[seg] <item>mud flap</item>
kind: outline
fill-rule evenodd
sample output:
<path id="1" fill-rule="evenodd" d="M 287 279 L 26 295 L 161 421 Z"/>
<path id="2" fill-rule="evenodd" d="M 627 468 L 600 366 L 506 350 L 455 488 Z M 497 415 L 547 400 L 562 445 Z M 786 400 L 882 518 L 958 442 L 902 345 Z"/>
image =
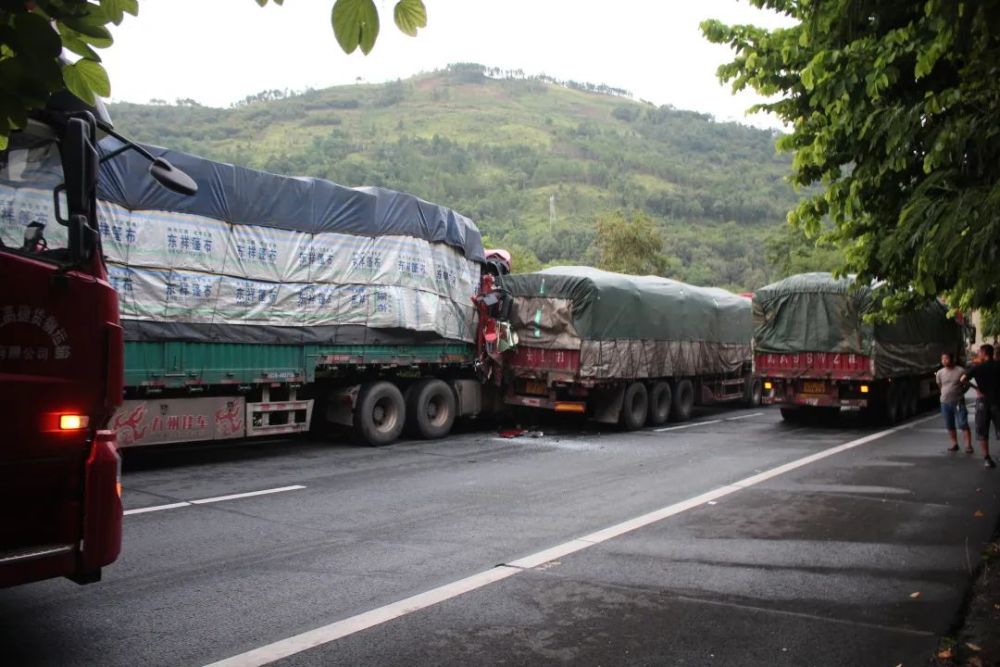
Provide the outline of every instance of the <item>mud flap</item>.
<path id="1" fill-rule="evenodd" d="M 619 385 L 613 387 L 596 389 L 591 392 L 588 402 L 590 409 L 590 418 L 600 423 L 615 424 L 619 422 L 624 397 L 625 385 Z"/>

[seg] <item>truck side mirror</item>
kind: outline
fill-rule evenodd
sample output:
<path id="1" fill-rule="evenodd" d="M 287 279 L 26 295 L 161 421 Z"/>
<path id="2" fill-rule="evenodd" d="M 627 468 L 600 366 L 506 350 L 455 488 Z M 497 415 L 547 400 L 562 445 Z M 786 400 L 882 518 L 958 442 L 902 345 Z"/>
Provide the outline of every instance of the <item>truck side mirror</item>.
<path id="1" fill-rule="evenodd" d="M 150 175 L 159 183 L 166 188 L 176 193 L 187 196 L 192 196 L 197 193 L 198 187 L 194 180 L 184 172 L 176 168 L 164 158 L 160 157 L 152 161 L 149 168 Z"/>
<path id="2" fill-rule="evenodd" d="M 62 144 L 63 156 L 64 187 L 68 212 L 67 221 L 70 253 L 73 264 L 85 262 L 91 257 L 97 245 L 97 231 L 90 226 L 89 220 L 94 212 L 92 210 L 97 182 L 98 154 L 94 141 L 95 125 L 92 117 L 88 118 L 89 114 L 84 114 L 83 117 L 70 117 L 67 122 Z"/>

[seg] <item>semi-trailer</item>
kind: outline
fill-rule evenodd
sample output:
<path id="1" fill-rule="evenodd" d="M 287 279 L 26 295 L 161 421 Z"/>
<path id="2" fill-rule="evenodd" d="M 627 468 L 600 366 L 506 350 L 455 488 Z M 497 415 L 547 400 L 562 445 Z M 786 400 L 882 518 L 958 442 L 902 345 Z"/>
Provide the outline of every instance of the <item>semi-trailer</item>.
<path id="1" fill-rule="evenodd" d="M 944 352 L 951 353 L 957 361 L 965 358 L 964 328 L 949 315 L 946 306 L 934 299 L 892 321 L 871 322 L 866 319 L 873 309 L 874 286 L 857 284 L 851 277 L 837 278 L 828 273 L 807 273 L 790 277 L 755 291 L 753 298 L 755 372 L 763 384 L 763 404 L 778 405 L 785 420 L 803 420 L 845 409 L 860 410 L 890 423 L 910 418 L 939 396 L 933 375 Z"/>
<path id="2" fill-rule="evenodd" d="M 479 322 L 475 302 L 483 288 L 489 293 L 493 274 L 504 270 L 502 259 L 487 258 L 477 226 L 465 216 L 410 195 L 381 188 L 348 188 L 325 180 L 282 176 L 211 161 L 197 156 L 150 146 L 145 149 L 183 169 L 200 185 L 196 197 L 180 197 L 140 180 L 136 158 L 111 139 L 103 142 L 99 189 L 99 221 L 112 285 L 118 290 L 125 351 L 123 404 L 110 423 L 122 446 L 294 434 L 331 424 L 349 426 L 360 439 L 376 446 L 394 441 L 405 429 L 417 437 L 438 438 L 448 434 L 457 416 L 473 416 L 489 408 L 492 384 L 482 384 L 477 373 Z"/>
<path id="3" fill-rule="evenodd" d="M 618 423 L 629 430 L 689 418 L 694 405 L 741 400 L 751 405 L 759 401 L 761 388 L 752 375 L 750 300 L 722 289 L 698 287 L 661 277 L 625 275 L 587 267 L 566 266 L 502 278 L 501 285 L 509 303 L 505 309 L 516 345 L 503 354 L 506 404 L 583 414 L 600 423 Z"/>

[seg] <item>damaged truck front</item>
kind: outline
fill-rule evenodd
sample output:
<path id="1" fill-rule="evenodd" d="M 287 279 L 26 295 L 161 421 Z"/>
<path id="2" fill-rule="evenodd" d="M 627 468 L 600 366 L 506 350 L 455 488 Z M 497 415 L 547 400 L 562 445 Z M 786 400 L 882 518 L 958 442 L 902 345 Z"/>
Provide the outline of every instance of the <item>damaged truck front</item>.
<path id="1" fill-rule="evenodd" d="M 555 267 L 535 273 L 505 277 L 502 284 L 510 300 L 509 324 L 519 343 L 505 354 L 506 404 L 584 414 L 601 423 L 619 423 L 628 430 L 689 418 L 694 404 L 741 400 L 753 405 L 761 390 L 754 384 L 750 351 L 751 313 L 749 300 L 721 289 L 697 287 L 655 276 L 631 276 L 585 267 Z"/>
<path id="2" fill-rule="evenodd" d="M 834 278 L 830 273 L 810 273 L 793 276 L 755 291 L 753 302 L 755 367 L 764 389 L 763 403 L 779 405 L 785 420 L 797 420 L 838 412 L 841 408 L 861 410 L 890 423 L 909 418 L 938 398 L 933 373 L 939 366 L 940 354 L 948 352 L 961 361 L 965 347 L 962 325 L 947 316 L 947 308 L 936 300 L 929 300 L 917 310 L 901 315 L 893 322 L 870 323 L 864 318 L 873 308 L 873 287 L 855 284 L 851 278 Z"/>

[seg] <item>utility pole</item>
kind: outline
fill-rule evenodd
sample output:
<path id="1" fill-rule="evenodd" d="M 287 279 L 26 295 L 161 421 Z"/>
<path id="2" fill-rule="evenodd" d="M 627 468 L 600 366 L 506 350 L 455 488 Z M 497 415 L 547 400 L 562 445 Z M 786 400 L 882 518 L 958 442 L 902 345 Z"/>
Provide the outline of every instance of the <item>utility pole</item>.
<path id="1" fill-rule="evenodd" d="M 553 230 L 556 218 L 556 208 L 555 206 L 556 198 L 554 194 L 549 196 L 549 211 L 550 233 L 551 234 Z"/>

